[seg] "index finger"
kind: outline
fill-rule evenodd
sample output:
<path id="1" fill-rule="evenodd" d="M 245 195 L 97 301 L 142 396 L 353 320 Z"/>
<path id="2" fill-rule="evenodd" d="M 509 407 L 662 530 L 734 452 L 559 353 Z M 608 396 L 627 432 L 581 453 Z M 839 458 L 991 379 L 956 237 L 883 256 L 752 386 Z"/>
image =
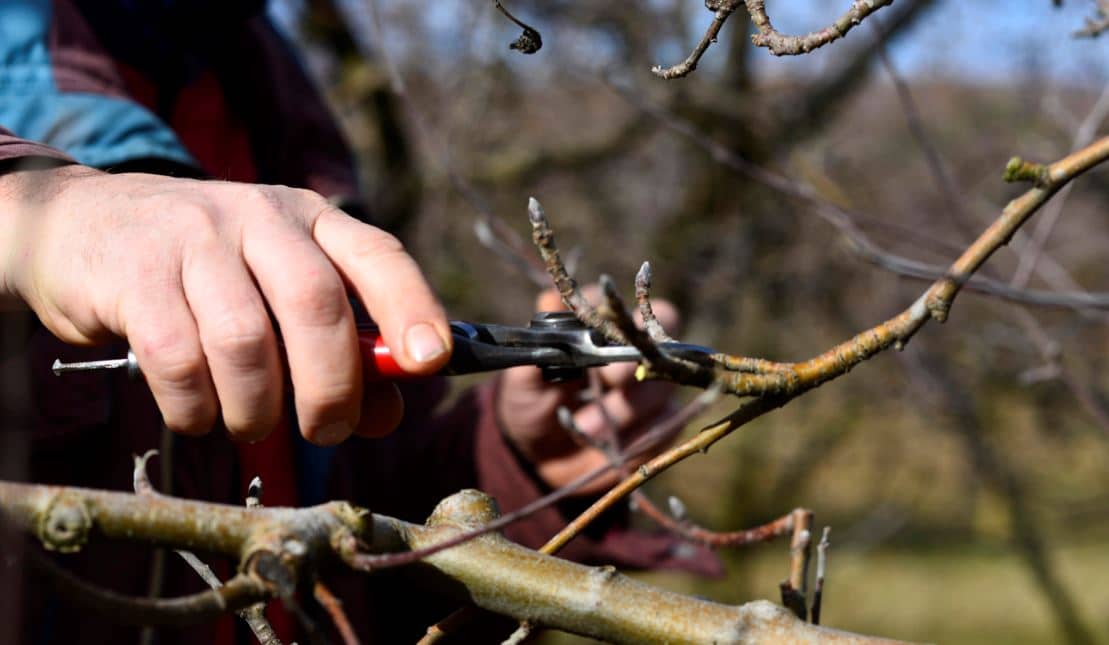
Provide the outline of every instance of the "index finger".
<path id="1" fill-rule="evenodd" d="M 415 261 L 393 235 L 352 218 L 336 208 L 327 208 L 315 219 L 312 233 L 316 242 L 327 255 L 378 325 L 384 340 L 402 369 L 415 374 L 431 374 L 444 366 L 451 352 L 451 336 L 445 313 Z"/>

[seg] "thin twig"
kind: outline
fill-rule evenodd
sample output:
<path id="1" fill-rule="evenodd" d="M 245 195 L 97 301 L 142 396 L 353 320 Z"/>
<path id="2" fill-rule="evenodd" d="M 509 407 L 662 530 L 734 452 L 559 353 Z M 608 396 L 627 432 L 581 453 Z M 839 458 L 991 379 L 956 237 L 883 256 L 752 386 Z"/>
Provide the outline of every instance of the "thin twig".
<path id="1" fill-rule="evenodd" d="M 525 253 L 524 246 L 518 236 L 498 219 L 491 217 L 480 217 L 475 220 L 473 230 L 480 243 L 495 254 L 520 271 L 522 275 L 539 288 L 548 288 L 549 280 L 544 268 L 535 258 L 529 247 Z"/>
<path id="2" fill-rule="evenodd" d="M 532 239 L 544 262 L 546 268 L 561 296 L 563 303 L 586 325 L 601 332 L 606 339 L 617 344 L 627 344 L 626 340 L 614 324 L 602 317 L 583 295 L 577 283 L 567 271 L 555 242 L 553 233 L 542 206 L 536 198 L 530 197 L 528 204 L 528 214 L 532 229 Z"/>
<path id="3" fill-rule="evenodd" d="M 681 517 L 676 518 L 660 509 L 641 491 L 635 491 L 632 496 L 637 510 L 664 528 L 690 541 L 712 548 L 733 548 L 765 542 L 793 532 L 794 512 L 765 524 L 753 528 L 729 532 L 715 531 L 701 527 Z"/>
<path id="4" fill-rule="evenodd" d="M 602 274 L 599 281 L 604 297 L 603 305 L 597 310 L 601 318 L 613 324 L 627 344 L 631 344 L 642 354 L 643 364 L 637 374 L 637 378 L 642 378 L 648 374 L 655 378 L 661 378 L 679 383 L 703 387 L 707 387 L 714 379 L 713 371 L 710 367 L 668 355 L 645 330 L 638 327 L 619 294 L 611 277 Z"/>
<path id="5" fill-rule="evenodd" d="M 949 276 L 942 267 L 905 258 L 885 251 L 872 241 L 856 222 L 864 221 L 895 230 L 913 240 L 923 240 L 959 252 L 962 248 L 928 235 L 918 229 L 899 226 L 884 218 L 846 209 L 824 198 L 810 186 L 748 161 L 677 115 L 645 101 L 622 84 L 609 80 L 608 86 L 631 104 L 656 119 L 666 127 L 703 150 L 715 161 L 754 181 L 780 193 L 808 204 L 813 208 L 813 213 L 833 226 L 845 236 L 853 253 L 865 261 L 902 276 L 931 282 Z M 1087 309 L 1109 309 L 1109 292 L 1092 293 L 1076 290 L 1067 292 L 1024 289 L 1015 289 L 1004 282 L 975 274 L 963 285 L 967 290 L 1016 303 L 1049 308 L 1065 308 L 1081 312 Z"/>
<path id="6" fill-rule="evenodd" d="M 355 633 L 343 608 L 341 600 L 333 594 L 323 582 L 317 580 L 313 587 L 313 594 L 316 600 L 327 612 L 340 635 L 343 640 L 344 645 L 359 645 L 360 641 Z"/>
<path id="7" fill-rule="evenodd" d="M 852 0 L 851 7 L 828 26 L 808 34 L 793 36 L 782 34 L 774 28 L 765 8 L 765 0 L 746 0 L 746 6 L 758 33 L 752 36 L 752 41 L 756 46 L 766 48 L 776 56 L 805 54 L 843 37 L 855 26 L 859 24 L 871 14 L 879 9 L 892 4 L 893 0 Z"/>
<path id="8" fill-rule="evenodd" d="M 33 548 L 28 548 L 29 562 L 42 573 L 68 603 L 110 616 L 118 622 L 136 625 L 181 626 L 211 621 L 226 612 L 242 608 L 267 597 L 269 593 L 262 585 L 245 575 L 238 575 L 219 588 L 183 597 L 168 599 L 126 596 L 84 581 Z"/>
<path id="9" fill-rule="evenodd" d="M 700 60 L 710 45 L 717 42 L 719 32 L 727 20 L 739 5 L 739 0 L 706 0 L 705 5 L 715 15 L 712 22 L 690 54 L 682 62 L 666 68 L 656 65 L 651 69 L 652 73 L 661 78 L 669 80 L 683 77 L 695 70 Z"/>

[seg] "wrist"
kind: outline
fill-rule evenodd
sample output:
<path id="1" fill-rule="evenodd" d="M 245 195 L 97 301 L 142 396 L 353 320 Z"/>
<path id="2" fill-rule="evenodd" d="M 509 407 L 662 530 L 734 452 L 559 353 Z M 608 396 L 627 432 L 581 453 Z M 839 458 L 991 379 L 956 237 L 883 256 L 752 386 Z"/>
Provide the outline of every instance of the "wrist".
<path id="1" fill-rule="evenodd" d="M 30 161 L 18 159 L 19 165 L 11 168 L 0 165 L 0 307 L 9 308 L 27 300 L 26 294 L 27 270 L 31 265 L 36 241 L 40 239 L 45 216 L 53 199 L 72 176 L 97 172 L 85 167 L 70 165 L 58 166 L 58 160 L 44 158 Z"/>

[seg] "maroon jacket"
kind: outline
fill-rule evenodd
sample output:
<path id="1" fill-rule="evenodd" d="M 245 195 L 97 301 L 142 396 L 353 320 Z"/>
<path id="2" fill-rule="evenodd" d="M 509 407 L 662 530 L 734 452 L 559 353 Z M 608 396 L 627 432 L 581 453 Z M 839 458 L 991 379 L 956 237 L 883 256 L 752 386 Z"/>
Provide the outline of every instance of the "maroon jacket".
<path id="1" fill-rule="evenodd" d="M 29 63 L 48 65 L 52 84 L 21 96 L 0 95 L 0 119 L 11 113 L 13 131 L 0 129 L 0 171 L 34 157 L 120 169 L 141 169 L 309 187 L 330 197 L 353 197 L 358 193 L 350 154 L 329 113 L 284 42 L 254 2 L 232 3 L 242 11 L 229 11 L 220 3 L 150 2 L 173 7 L 187 15 L 127 15 L 128 1 L 34 0 L 26 4 L 48 11 L 38 39 L 27 37 Z M 493 495 L 507 512 L 544 493 L 544 488 L 502 435 L 493 411 L 496 382 L 466 392 L 446 407 L 446 383 L 440 379 L 404 386 L 407 414 L 396 434 L 381 440 L 352 439 L 331 453 L 311 448 L 292 431 L 267 442 L 291 444 L 295 453 L 288 481 L 266 481 L 267 489 L 291 489 L 302 503 L 339 497 L 406 520 L 422 521 L 437 501 L 461 488 L 476 487 Z M 164 446 L 159 414 L 146 388 L 119 375 L 82 374 L 60 379 L 49 373 L 54 358 L 78 360 L 117 356 L 124 347 L 76 348 L 62 345 L 35 322 L 2 359 L 3 418 L 11 421 L 0 433 L 0 477 L 116 489 L 130 488 L 131 455 Z M 136 631 L 61 604 L 50 588 L 25 569 L 22 576 L 0 575 L 0 641 L 109 643 L 134 642 Z M 413 588 L 403 577 L 340 575 L 332 581 L 358 630 L 383 642 L 411 642 L 454 605 Z M 170 438 L 171 489 L 179 497 L 241 504 L 253 450 L 233 444 L 218 430 L 202 438 Z M 562 555 L 583 561 L 639 567 L 664 565 L 713 572 L 716 563 L 663 535 L 628 531 L 623 515 L 609 517 L 567 546 Z M 150 587 L 151 554 L 130 545 L 94 543 L 65 561 L 84 577 L 125 593 L 145 595 Z M 580 501 L 544 510 L 505 531 L 511 539 L 535 548 L 563 526 Z M 224 643 L 238 627 L 228 617 L 218 625 L 162 631 L 158 643 L 210 642 L 218 631 Z M 175 557 L 168 558 L 161 593 L 174 596 L 203 589 L 201 581 Z M 221 15 L 204 39 L 182 37 L 182 25 Z M 229 574 L 231 564 L 216 562 L 217 573 Z M 5 10 L 0 5 L 0 38 L 4 38 Z M 18 72 L 0 65 L 0 88 L 5 74 Z M 22 323 L 7 314 L 8 330 Z M 153 63 L 142 54 L 158 48 Z M 159 461 L 150 470 L 157 486 Z M 152 26 L 172 34 L 148 33 Z"/>

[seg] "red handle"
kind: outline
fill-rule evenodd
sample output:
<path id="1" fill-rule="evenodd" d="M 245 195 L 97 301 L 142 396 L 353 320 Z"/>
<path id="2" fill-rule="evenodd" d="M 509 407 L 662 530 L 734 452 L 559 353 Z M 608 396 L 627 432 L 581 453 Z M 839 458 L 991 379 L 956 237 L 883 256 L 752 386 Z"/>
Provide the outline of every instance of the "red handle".
<path id="1" fill-rule="evenodd" d="M 374 382 L 412 379 L 418 376 L 404 371 L 397 363 L 379 333 L 375 330 L 363 330 L 358 331 L 360 353 L 362 359 L 364 380 Z"/>

